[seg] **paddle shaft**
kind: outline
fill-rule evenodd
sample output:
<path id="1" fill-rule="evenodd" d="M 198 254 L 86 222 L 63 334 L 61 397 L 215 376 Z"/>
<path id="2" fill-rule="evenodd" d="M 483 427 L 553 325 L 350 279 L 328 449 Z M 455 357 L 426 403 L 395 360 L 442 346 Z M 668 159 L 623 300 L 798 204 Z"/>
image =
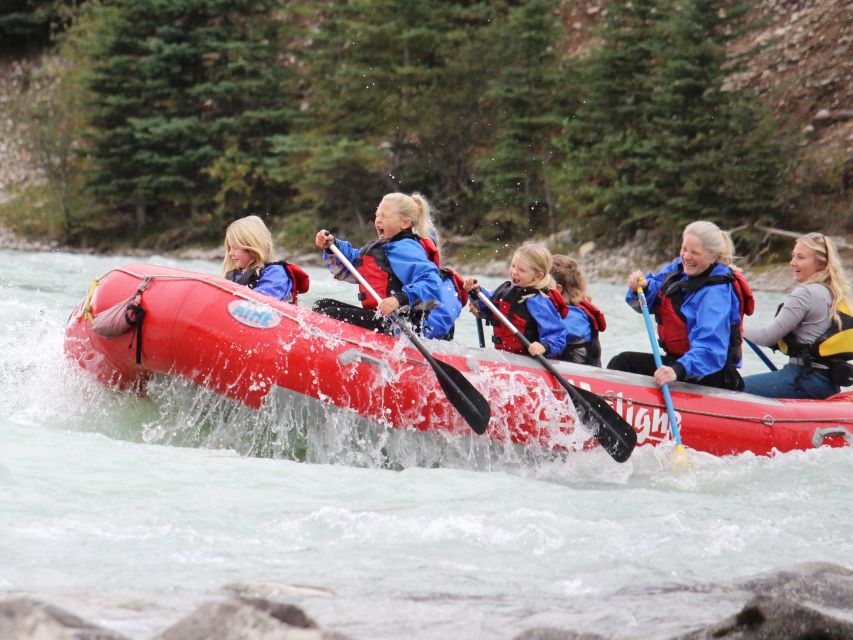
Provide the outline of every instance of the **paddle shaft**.
<path id="1" fill-rule="evenodd" d="M 760 346 L 753 342 L 745 338 L 744 340 L 752 349 L 768 368 L 771 371 L 776 371 L 777 367 L 776 366 L 763 351 Z"/>
<path id="2" fill-rule="evenodd" d="M 642 287 L 636 289 L 643 315 L 648 336 L 650 341 L 656 367 L 659 368 L 663 365 L 658 344 L 655 338 L 654 332 L 646 299 Z M 680 431 L 676 421 L 674 409 L 668 384 L 664 384 L 661 388 L 664 399 L 673 436 L 677 446 L 682 446 Z"/>
<path id="3" fill-rule="evenodd" d="M 476 318 L 476 324 L 479 344 L 480 348 L 485 348 L 485 340 L 483 322 L 481 318 L 478 315 Z"/>
<path id="4" fill-rule="evenodd" d="M 444 367 L 451 367 L 446 363 L 439 363 L 427 349 L 414 332 L 394 311 L 393 312 L 388 316 L 409 339 L 430 365 L 438 378 L 442 387 L 448 395 L 448 399 L 460 412 L 469 424 L 478 434 L 484 432 L 489 416 L 484 414 L 483 407 L 478 407 L 448 374 Z M 383 300 L 355 267 L 332 242 L 328 248 L 356 279 L 369 294 L 379 303 Z M 483 420 L 472 421 L 469 416 L 481 416 Z M 468 393 L 479 393 L 472 387 L 467 389 Z M 482 399 L 480 405 L 486 405 L 486 400 L 480 396 L 478 400 Z M 464 405 L 464 409 L 460 408 L 459 404 Z M 448 388 L 453 396 L 448 393 Z"/>
<path id="5" fill-rule="evenodd" d="M 549 360 L 543 356 L 534 356 L 566 391 L 573 403 L 579 415 L 585 415 L 587 420 L 591 420 L 598 424 L 599 428 L 593 430 L 593 435 L 612 458 L 620 463 L 626 461 L 636 445 L 637 435 L 633 428 L 601 398 L 590 391 L 573 386 L 560 374 Z M 527 350 L 531 343 L 492 302 L 483 292 L 476 288 L 477 297 L 499 321 L 509 328 Z"/>

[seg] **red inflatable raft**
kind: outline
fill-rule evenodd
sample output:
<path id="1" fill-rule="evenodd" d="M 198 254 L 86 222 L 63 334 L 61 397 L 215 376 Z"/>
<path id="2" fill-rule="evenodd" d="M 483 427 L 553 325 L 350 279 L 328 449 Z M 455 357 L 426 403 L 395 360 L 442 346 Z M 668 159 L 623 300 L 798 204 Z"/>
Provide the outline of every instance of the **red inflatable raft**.
<path id="1" fill-rule="evenodd" d="M 65 353 L 105 384 L 141 390 L 152 373 L 184 378 L 258 409 L 272 398 L 320 412 L 352 412 L 373 423 L 418 430 L 452 432 L 475 438 L 487 437 L 525 444 L 573 449 L 597 446 L 585 428 L 575 429 L 573 407 L 551 375 L 532 358 L 425 339 L 434 356 L 460 370 L 487 399 L 493 412 L 485 436 L 476 436 L 446 398 L 431 369 L 406 339 L 379 335 L 270 298 L 215 276 L 144 264 L 135 264 L 113 270 L 92 284 L 88 296 L 70 315 L 65 338 Z M 827 446 L 853 446 L 853 391 L 822 401 L 776 400 L 699 386 L 676 383 L 670 387 L 684 446 L 720 456 L 748 452 L 762 455 Z M 649 377 L 560 362 L 557 369 L 572 383 L 602 396 L 638 432 L 638 445 L 654 445 L 670 439 L 669 421 L 660 391 Z M 111 309 L 122 310 L 133 295 L 145 314 L 140 330 L 123 324 L 119 332 L 95 331 L 94 319 L 108 317 Z"/>

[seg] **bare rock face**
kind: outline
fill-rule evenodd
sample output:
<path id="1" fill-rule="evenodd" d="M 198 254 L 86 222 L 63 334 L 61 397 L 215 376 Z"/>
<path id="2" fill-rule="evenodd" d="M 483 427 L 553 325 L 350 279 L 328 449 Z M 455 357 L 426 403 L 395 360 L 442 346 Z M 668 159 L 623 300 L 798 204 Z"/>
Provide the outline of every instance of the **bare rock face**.
<path id="1" fill-rule="evenodd" d="M 346 640 L 345 636 L 319 630 L 315 622 L 297 607 L 260 598 L 235 597 L 221 602 L 204 604 L 190 615 L 164 631 L 157 640 L 271 640 Z"/>
<path id="2" fill-rule="evenodd" d="M 0 637 L 4 640 L 128 640 L 125 636 L 89 623 L 61 608 L 28 598 L 16 598 L 0 602 Z"/>

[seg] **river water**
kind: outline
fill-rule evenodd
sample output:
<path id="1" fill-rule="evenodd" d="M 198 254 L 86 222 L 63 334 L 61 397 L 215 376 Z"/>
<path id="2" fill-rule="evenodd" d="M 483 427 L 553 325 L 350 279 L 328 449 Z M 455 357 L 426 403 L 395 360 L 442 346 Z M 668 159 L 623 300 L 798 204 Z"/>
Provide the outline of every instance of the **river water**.
<path id="1" fill-rule="evenodd" d="M 396 432 L 396 450 L 429 447 L 436 451 L 430 466 L 409 466 L 403 454 L 390 465 L 373 456 L 326 455 L 326 464 L 283 454 L 271 458 L 249 455 L 220 434 L 251 430 L 263 418 L 180 382 L 156 380 L 145 399 L 104 389 L 63 358 L 64 322 L 95 276 L 138 259 L 0 250 L 0 596 L 29 595 L 63 606 L 83 617 L 137 639 L 150 638 L 200 605 L 238 593 L 265 595 L 299 605 L 322 626 L 358 639 L 509 638 L 532 627 L 553 626 L 623 639 L 666 638 L 739 611 L 748 596 L 737 584 L 747 579 L 815 560 L 853 567 L 853 517 L 847 488 L 853 473 L 853 450 L 823 449 L 764 458 L 747 455 L 719 458 L 693 452 L 686 470 L 673 465 L 671 448 L 640 448 L 621 466 L 599 451 L 536 459 L 508 450 L 485 469 L 459 455 L 466 442 L 434 441 L 420 433 Z M 593 283 L 590 292 L 609 317 L 603 340 L 605 362 L 619 350 L 649 348 L 642 318 L 624 305 L 622 287 Z M 335 282 L 323 271 L 311 268 L 312 286 L 306 305 L 322 295 L 354 300 L 354 287 Z M 145 261 L 216 274 L 217 263 L 151 257 Z M 782 295 L 760 293 L 757 318 L 770 318 Z M 460 341 L 476 346 L 474 322 L 466 312 L 457 330 Z M 745 372 L 760 372 L 765 365 L 747 352 Z M 314 425 L 304 425 L 310 440 Z"/>

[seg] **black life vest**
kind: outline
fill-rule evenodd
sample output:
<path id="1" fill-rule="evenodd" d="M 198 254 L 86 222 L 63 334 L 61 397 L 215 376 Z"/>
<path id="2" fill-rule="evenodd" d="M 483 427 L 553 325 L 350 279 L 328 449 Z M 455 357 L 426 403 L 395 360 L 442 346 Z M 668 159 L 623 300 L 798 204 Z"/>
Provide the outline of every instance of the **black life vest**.
<path id="1" fill-rule="evenodd" d="M 568 306 L 560 293 L 555 289 L 538 289 L 534 287 L 514 287 L 511 282 L 507 281 L 498 286 L 491 298 L 502 314 L 508 319 L 530 343 L 539 341 L 539 329 L 538 324 L 526 306 L 525 301 L 532 296 L 539 295 L 545 295 L 550 298 L 561 317 L 565 317 L 568 312 Z M 521 341 L 510 329 L 497 319 L 490 319 L 486 321 L 494 327 L 494 333 L 492 340 L 497 349 L 522 354 L 528 353 Z"/>
<path id="2" fill-rule="evenodd" d="M 362 248 L 356 266 L 359 272 L 382 299 L 389 297 L 402 290 L 404 285 L 391 268 L 383 242 L 379 238 L 369 243 Z M 428 259 L 439 268 L 439 274 L 442 280 L 452 279 L 455 290 L 463 305 L 467 304 L 467 293 L 464 288 L 464 280 L 457 272 L 448 267 L 444 268 L 440 267 L 440 258 L 438 250 L 433 241 L 428 238 L 423 238 L 414 233 L 410 228 L 402 230 L 387 242 L 388 243 L 407 238 L 416 239 L 424 249 Z M 373 309 L 377 308 L 377 302 L 359 282 L 359 292 L 358 296 L 364 308 Z"/>
<path id="3" fill-rule="evenodd" d="M 793 333 L 788 334 L 778 342 L 778 347 L 784 354 L 802 359 L 806 367 L 813 363 L 821 364 L 831 368 L 839 363 L 853 360 L 853 309 L 846 299 L 838 307 L 838 315 L 841 322 L 839 326 L 833 319 L 828 329 L 811 343 L 806 344 L 798 342 Z M 777 315 L 782 306 L 780 304 Z"/>
<path id="4" fill-rule="evenodd" d="M 606 329 L 606 321 L 604 313 L 588 300 L 583 300 L 576 305 L 585 313 L 589 320 L 591 329 L 591 337 L 589 341 L 571 343 L 567 344 L 560 358 L 561 360 L 601 367 L 601 346 L 598 334 Z"/>
<path id="5" fill-rule="evenodd" d="M 251 289 L 255 289 L 260 279 L 261 272 L 268 267 L 274 265 L 281 265 L 285 270 L 292 283 L 291 293 L 285 301 L 296 305 L 299 294 L 307 292 L 310 285 L 310 279 L 308 273 L 303 269 L 297 265 L 283 261 L 267 262 L 262 269 L 256 269 L 248 271 L 242 271 L 238 269 L 231 270 L 225 275 L 226 279 L 230 280 L 239 284 L 244 285 Z"/>

